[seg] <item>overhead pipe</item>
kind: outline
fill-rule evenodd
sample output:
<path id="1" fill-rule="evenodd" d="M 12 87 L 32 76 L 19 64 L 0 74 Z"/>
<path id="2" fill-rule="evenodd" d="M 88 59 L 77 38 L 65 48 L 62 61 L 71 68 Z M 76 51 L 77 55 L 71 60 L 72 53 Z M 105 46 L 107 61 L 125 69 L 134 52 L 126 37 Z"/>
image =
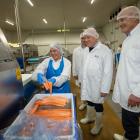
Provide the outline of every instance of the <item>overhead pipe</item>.
<path id="1" fill-rule="evenodd" d="M 21 47 L 22 53 L 23 64 L 24 74 L 26 72 L 25 61 L 24 50 L 22 40 L 21 31 L 20 24 L 19 11 L 19 0 L 15 0 L 15 15 L 16 23 L 17 33 L 19 45 Z"/>

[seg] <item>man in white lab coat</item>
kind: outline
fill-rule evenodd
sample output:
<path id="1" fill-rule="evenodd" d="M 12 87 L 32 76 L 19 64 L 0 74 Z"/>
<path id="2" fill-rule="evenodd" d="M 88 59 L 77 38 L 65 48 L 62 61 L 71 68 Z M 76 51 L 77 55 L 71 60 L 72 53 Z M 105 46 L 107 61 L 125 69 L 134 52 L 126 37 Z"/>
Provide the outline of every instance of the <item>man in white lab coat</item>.
<path id="1" fill-rule="evenodd" d="M 124 137 L 117 134 L 114 134 L 114 139 L 117 140 L 139 140 L 139 126 L 140 106 L 140 11 L 137 7 L 133 6 L 129 6 L 121 10 L 117 17 L 121 31 L 127 35 L 126 39 L 123 42 L 122 46 L 121 57 L 118 68 L 117 73 L 116 79 L 113 96 L 113 101 L 117 103 L 119 103 L 122 108 L 122 124 L 125 131 Z"/>
<path id="2" fill-rule="evenodd" d="M 91 134 L 95 135 L 99 133 L 103 126 L 102 122 L 103 110 L 103 105 L 104 99 L 108 94 L 110 90 L 112 78 L 113 68 L 113 59 L 111 50 L 105 45 L 103 44 L 98 40 L 99 36 L 99 35 L 94 28 L 87 28 L 83 33 L 87 47 L 88 51 L 88 54 L 86 54 L 86 58 L 84 58 L 83 80 L 82 94 L 82 98 L 86 100 L 87 100 L 88 105 L 87 106 L 87 110 L 85 118 L 81 119 L 80 122 L 84 124 L 91 122 L 95 120 L 95 124 L 91 130 Z"/>
<path id="3" fill-rule="evenodd" d="M 85 48 L 86 48 L 85 41 L 83 34 L 82 32 L 80 35 L 81 43 L 82 44 L 78 47 L 74 49 L 73 54 L 72 69 L 73 75 L 75 79 L 76 83 L 76 85 L 80 86 L 82 89 L 81 85 L 82 87 L 82 77 L 83 61 L 83 56 Z M 86 106 L 87 105 L 86 101 L 82 100 L 81 99 L 81 103 L 79 107 L 79 110 L 83 110 Z"/>

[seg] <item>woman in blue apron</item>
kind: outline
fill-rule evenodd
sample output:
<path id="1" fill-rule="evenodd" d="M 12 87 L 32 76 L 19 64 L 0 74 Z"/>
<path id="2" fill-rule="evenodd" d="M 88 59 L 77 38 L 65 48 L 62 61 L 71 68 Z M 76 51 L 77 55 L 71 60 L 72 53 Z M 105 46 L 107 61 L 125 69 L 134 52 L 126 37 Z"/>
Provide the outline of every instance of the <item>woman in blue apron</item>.
<path id="1" fill-rule="evenodd" d="M 37 81 L 39 84 L 43 85 L 46 81 L 51 82 L 53 86 L 52 89 L 52 93 L 70 93 L 70 85 L 69 81 L 71 72 L 71 62 L 69 60 L 62 56 L 63 54 L 63 52 L 61 46 L 57 43 L 50 45 L 50 56 L 52 57 L 47 58 L 40 64 L 39 65 L 36 69 L 32 76 L 32 79 Z M 48 93 L 49 91 L 47 90 L 46 92 Z"/>

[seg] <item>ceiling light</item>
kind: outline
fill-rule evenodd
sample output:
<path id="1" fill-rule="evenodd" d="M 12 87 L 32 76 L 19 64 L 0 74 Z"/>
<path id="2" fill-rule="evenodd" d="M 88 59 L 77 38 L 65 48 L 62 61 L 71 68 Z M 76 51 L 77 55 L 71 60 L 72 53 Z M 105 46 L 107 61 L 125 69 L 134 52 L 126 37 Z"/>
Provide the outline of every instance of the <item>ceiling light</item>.
<path id="1" fill-rule="evenodd" d="M 14 26 L 14 22 L 8 19 L 6 19 L 5 22 L 13 26 Z"/>
<path id="2" fill-rule="evenodd" d="M 91 0 L 90 4 L 91 3 L 92 5 L 95 0 Z"/>
<path id="3" fill-rule="evenodd" d="M 30 5 L 31 6 L 33 7 L 34 5 L 31 0 L 27 0 L 27 1 Z"/>
<path id="4" fill-rule="evenodd" d="M 10 46 L 15 47 L 19 47 L 19 44 L 17 43 L 8 43 Z"/>
<path id="5" fill-rule="evenodd" d="M 62 32 L 70 32 L 70 29 L 62 29 Z"/>
<path id="6" fill-rule="evenodd" d="M 47 24 L 48 23 L 46 19 L 44 18 L 42 19 L 45 24 Z"/>
<path id="7" fill-rule="evenodd" d="M 62 32 L 61 29 L 58 29 L 57 32 Z"/>
<path id="8" fill-rule="evenodd" d="M 70 29 L 58 29 L 57 32 L 70 32 Z"/>
<path id="9" fill-rule="evenodd" d="M 87 19 L 87 17 L 83 17 L 82 22 L 84 23 Z"/>

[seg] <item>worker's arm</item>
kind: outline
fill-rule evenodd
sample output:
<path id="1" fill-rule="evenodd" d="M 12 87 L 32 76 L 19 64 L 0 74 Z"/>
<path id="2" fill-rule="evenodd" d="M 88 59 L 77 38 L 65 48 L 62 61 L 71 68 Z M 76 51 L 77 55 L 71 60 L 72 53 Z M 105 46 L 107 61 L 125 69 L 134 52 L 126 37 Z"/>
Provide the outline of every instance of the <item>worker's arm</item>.
<path id="1" fill-rule="evenodd" d="M 130 87 L 131 91 L 131 93 L 129 93 L 130 95 L 128 99 L 128 105 L 133 106 L 140 106 L 140 54 L 139 43 L 135 42 L 133 42 L 132 44 L 133 48 L 132 46 L 134 52 L 135 52 L 132 58 L 131 57 L 131 62 L 133 69 L 133 73 L 131 73 L 131 78 L 130 76 L 131 80 L 129 82 Z M 129 69 L 128 70 L 129 72 Z"/>
<path id="2" fill-rule="evenodd" d="M 72 73 L 75 79 L 78 79 L 78 73 L 76 67 L 76 52 L 77 48 L 75 49 L 74 49 L 72 57 Z"/>
<path id="3" fill-rule="evenodd" d="M 38 77 L 39 79 L 38 75 L 39 73 L 43 75 L 45 79 L 45 74 L 47 70 L 49 60 L 51 59 L 49 58 L 48 58 L 43 61 L 43 62 L 39 64 L 35 70 L 32 75 L 32 80 L 34 81 L 38 81 L 39 80 Z"/>
<path id="4" fill-rule="evenodd" d="M 37 76 L 37 82 L 40 84 L 44 84 L 47 80 L 43 74 L 42 73 L 38 73 Z"/>

